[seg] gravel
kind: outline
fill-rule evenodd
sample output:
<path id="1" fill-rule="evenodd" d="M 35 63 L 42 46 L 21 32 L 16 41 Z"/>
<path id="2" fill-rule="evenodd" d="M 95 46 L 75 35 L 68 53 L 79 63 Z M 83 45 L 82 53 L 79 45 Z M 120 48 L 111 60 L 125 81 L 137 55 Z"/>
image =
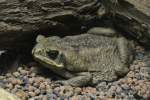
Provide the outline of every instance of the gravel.
<path id="1" fill-rule="evenodd" d="M 144 62 L 143 59 L 145 55 L 144 53 L 144 49 L 142 47 L 138 46 L 136 48 L 136 60 L 131 64 L 129 73 L 125 76 L 121 78 L 114 82 L 106 83 L 108 82 L 102 82 L 95 86 L 79 87 L 65 86 L 58 84 L 54 84 L 55 80 L 52 77 L 54 76 L 48 77 L 47 77 L 38 73 L 36 73 L 35 69 L 35 64 L 29 66 L 25 66 L 19 67 L 17 71 L 12 73 L 7 73 L 3 75 L 0 76 L 0 86 L 19 97 L 23 100 L 150 100 L 150 68 L 149 64 L 150 62 Z"/>

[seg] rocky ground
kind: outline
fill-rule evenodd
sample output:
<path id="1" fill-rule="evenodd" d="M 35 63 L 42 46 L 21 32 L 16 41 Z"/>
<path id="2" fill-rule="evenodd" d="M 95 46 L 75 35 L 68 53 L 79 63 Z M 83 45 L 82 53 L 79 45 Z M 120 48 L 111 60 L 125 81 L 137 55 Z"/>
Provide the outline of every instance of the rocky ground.
<path id="1" fill-rule="evenodd" d="M 50 77 L 37 73 L 38 72 L 34 69 L 38 69 L 34 66 L 37 64 L 28 64 L 28 66 L 22 66 L 18 68 L 16 72 L 11 73 L 7 73 L 3 75 L 0 76 L 0 86 L 12 93 L 15 94 L 23 100 L 150 100 L 150 62 L 144 62 L 143 59 L 145 55 L 144 49 L 137 45 L 136 50 L 136 59 L 130 67 L 130 71 L 129 72 L 125 77 L 121 78 L 117 81 L 109 83 L 103 82 L 99 83 L 97 86 L 77 87 L 67 86 L 63 86 L 59 84 L 54 84 L 55 80 L 54 75 Z"/>

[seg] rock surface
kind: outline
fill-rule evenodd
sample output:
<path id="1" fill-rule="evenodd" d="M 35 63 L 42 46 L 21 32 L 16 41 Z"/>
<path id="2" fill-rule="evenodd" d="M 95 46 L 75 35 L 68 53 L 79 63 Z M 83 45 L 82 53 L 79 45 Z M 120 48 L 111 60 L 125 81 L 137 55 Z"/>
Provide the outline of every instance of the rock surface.
<path id="1" fill-rule="evenodd" d="M 144 1 L 138 0 L 117 0 L 118 2 L 110 7 L 112 9 L 108 10 L 113 13 L 115 17 L 114 20 L 114 24 L 116 27 L 118 29 L 125 32 L 125 34 L 128 34 L 133 37 L 140 42 L 140 43 L 149 48 L 150 46 L 150 1 L 148 0 L 142 0 Z M 106 8 L 108 8 L 107 6 Z"/>
<path id="2" fill-rule="evenodd" d="M 59 32 L 63 33 L 58 35 L 62 35 L 68 31 L 73 34 L 73 31 L 80 30 L 81 30 L 81 24 L 90 24 L 90 22 L 95 16 L 95 11 L 99 8 L 100 4 L 95 0 L 78 0 L 74 1 L 68 0 L 65 1 L 63 0 L 16 0 L 4 0 L 0 1 L 0 49 L 24 48 L 27 46 L 28 48 L 33 42 L 34 38 L 38 33 L 42 33 L 51 31 L 56 34 L 52 35 L 56 35 Z M 49 35 L 47 34 L 45 33 L 45 35 Z"/>
<path id="3" fill-rule="evenodd" d="M 68 35 L 67 33 L 75 34 L 79 34 L 83 31 L 88 29 L 94 26 L 108 26 L 114 23 L 115 27 L 119 30 L 123 31 L 129 34 L 143 44 L 149 47 L 150 37 L 150 12 L 149 14 L 150 8 L 150 4 L 149 0 L 142 0 L 144 1 L 136 0 L 78 0 L 74 1 L 70 0 L 33 0 L 2 0 L 0 3 L 0 49 L 24 48 L 30 46 L 34 44 L 35 36 L 40 33 L 44 33 L 46 35 L 57 35 L 61 36 Z"/>

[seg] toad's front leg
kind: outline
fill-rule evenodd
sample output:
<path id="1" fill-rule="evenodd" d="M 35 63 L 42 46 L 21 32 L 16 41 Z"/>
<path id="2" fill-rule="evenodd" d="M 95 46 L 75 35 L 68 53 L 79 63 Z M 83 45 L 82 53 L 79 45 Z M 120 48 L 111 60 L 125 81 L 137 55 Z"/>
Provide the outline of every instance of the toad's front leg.
<path id="1" fill-rule="evenodd" d="M 76 74 L 76 75 L 78 75 L 67 80 L 61 80 L 55 82 L 58 83 L 65 85 L 78 86 L 84 86 L 91 83 L 92 81 L 92 75 L 88 72 L 84 72 Z"/>

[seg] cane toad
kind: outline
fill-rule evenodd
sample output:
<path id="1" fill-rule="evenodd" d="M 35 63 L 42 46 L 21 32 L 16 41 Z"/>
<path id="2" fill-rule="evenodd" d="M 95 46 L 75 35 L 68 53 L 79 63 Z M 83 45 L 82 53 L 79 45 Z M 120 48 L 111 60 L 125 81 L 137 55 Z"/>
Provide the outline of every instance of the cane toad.
<path id="1" fill-rule="evenodd" d="M 67 84 L 75 86 L 83 86 L 89 84 L 96 84 L 101 81 L 113 81 L 117 79 L 119 77 L 124 75 L 128 72 L 128 68 L 133 59 L 132 48 L 132 42 L 128 40 L 124 37 L 120 35 L 115 31 L 113 29 L 107 28 L 96 27 L 91 29 L 87 32 L 87 33 L 79 35 L 73 36 L 67 36 L 62 38 L 55 36 L 49 37 L 45 37 L 41 35 L 40 34 L 37 38 L 37 43 L 33 49 L 32 52 L 34 59 L 44 66 L 47 67 L 59 75 L 67 79 L 68 80 L 63 80 L 57 81 L 63 84 Z"/>

